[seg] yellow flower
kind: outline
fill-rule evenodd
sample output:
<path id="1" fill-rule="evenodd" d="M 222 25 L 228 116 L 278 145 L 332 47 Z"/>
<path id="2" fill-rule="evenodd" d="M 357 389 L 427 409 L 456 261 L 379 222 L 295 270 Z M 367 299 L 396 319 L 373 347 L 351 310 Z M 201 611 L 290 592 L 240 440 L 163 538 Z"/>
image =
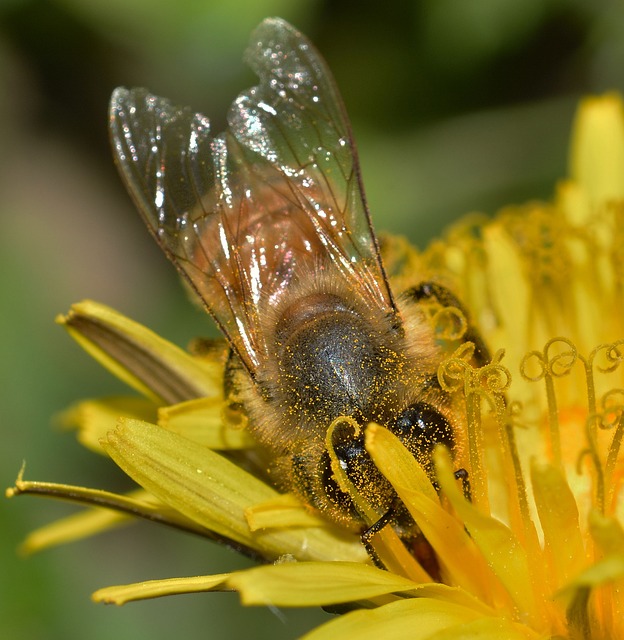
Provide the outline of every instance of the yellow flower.
<path id="1" fill-rule="evenodd" d="M 323 519 L 292 496 L 280 494 L 267 483 L 255 456 L 255 444 L 245 430 L 245 416 L 223 395 L 224 344 L 197 344 L 191 355 L 104 306 L 89 301 L 75 305 L 61 322 L 88 352 L 142 395 L 138 398 L 110 398 L 76 404 L 65 416 L 85 445 L 109 456 L 141 487 L 129 495 L 24 480 L 21 476 L 8 494 L 33 493 L 58 496 L 98 507 L 33 533 L 24 546 L 32 551 L 102 531 L 132 516 L 154 520 L 216 540 L 268 564 L 236 573 L 152 581 L 99 590 L 93 599 L 120 604 L 132 600 L 199 591 L 237 590 L 244 605 L 321 606 L 345 612 L 309 634 L 308 638 L 593 638 L 624 638 L 624 457 L 620 448 L 624 427 L 624 304 L 624 114 L 619 96 L 588 99 L 581 105 L 573 137 L 570 178 L 559 185 L 552 202 L 505 208 L 491 222 L 468 217 L 420 255 L 399 238 L 385 238 L 382 251 L 397 292 L 430 273 L 457 292 L 495 352 L 492 362 L 479 369 L 470 364 L 470 348 L 460 347 L 438 369 L 439 383 L 463 405 L 465 431 L 458 455 L 467 472 L 470 500 L 459 484 L 447 450 L 434 451 L 437 486 L 391 432 L 373 423 L 366 430 L 366 448 L 413 517 L 431 554 L 428 563 L 387 525 L 369 539 L 370 555 L 357 535 Z M 336 479 L 364 515 L 369 507 L 336 464 Z"/>

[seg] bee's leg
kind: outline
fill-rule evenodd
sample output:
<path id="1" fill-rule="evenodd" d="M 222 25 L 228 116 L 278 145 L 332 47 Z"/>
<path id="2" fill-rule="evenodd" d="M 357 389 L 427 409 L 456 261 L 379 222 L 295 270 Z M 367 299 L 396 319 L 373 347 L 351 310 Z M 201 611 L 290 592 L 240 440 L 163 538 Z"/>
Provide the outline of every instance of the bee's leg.
<path id="1" fill-rule="evenodd" d="M 454 472 L 454 476 L 456 480 L 461 480 L 462 486 L 463 494 L 466 500 L 471 501 L 471 489 L 470 482 L 468 478 L 468 471 L 464 467 Z M 441 487 L 439 485 L 435 480 L 432 484 L 436 491 L 439 492 Z"/>
<path id="2" fill-rule="evenodd" d="M 471 488 L 467 470 L 462 468 L 454 472 L 455 479 L 462 481 L 462 487 L 464 496 L 467 501 L 471 501 Z"/>
<path id="3" fill-rule="evenodd" d="M 422 533 L 419 532 L 414 535 L 406 536 L 401 535 L 401 538 L 407 550 L 421 565 L 434 581 L 441 581 L 439 565 L 433 549 Z M 396 515 L 402 504 L 401 500 L 396 496 L 387 511 L 372 525 L 361 534 L 361 540 L 375 565 L 383 569 L 387 569 L 376 553 L 370 542 L 373 536 L 380 531 L 392 521 Z"/>
<path id="4" fill-rule="evenodd" d="M 429 281 L 430 282 L 423 282 L 407 290 L 404 295 L 409 299 L 415 302 L 434 299 L 443 306 L 448 307 L 455 307 L 465 316 L 468 326 L 463 340 L 472 342 L 475 346 L 474 358 L 478 366 L 484 366 L 491 361 L 489 350 L 479 332 L 471 323 L 470 315 L 465 307 L 459 299 L 447 288 L 437 283 Z"/>
<path id="5" fill-rule="evenodd" d="M 361 533 L 360 538 L 363 544 L 368 545 L 373 537 L 392 521 L 395 516 L 400 502 L 399 496 L 395 497 L 387 511 L 373 524 Z"/>
<path id="6" fill-rule="evenodd" d="M 237 378 L 241 375 L 243 368 L 241 361 L 234 352 L 230 349 L 228 353 L 224 368 L 223 388 L 225 397 L 229 400 L 231 406 L 236 409 L 242 409 L 242 405 L 237 401 L 238 389 Z"/>

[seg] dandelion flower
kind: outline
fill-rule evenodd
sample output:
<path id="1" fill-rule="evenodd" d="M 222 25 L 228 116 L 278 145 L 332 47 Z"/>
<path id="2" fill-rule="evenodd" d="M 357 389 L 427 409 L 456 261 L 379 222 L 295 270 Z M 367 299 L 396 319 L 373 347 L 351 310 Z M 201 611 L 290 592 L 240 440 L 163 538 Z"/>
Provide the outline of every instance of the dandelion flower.
<path id="1" fill-rule="evenodd" d="M 623 418 L 624 297 L 624 110 L 619 96 L 608 95 L 581 103 L 573 134 L 569 178 L 558 185 L 553 200 L 503 209 L 491 221 L 466 217 L 420 254 L 400 238 L 384 237 L 380 246 L 393 291 L 398 294 L 432 274 L 462 301 L 462 305 L 425 304 L 431 328 L 449 348 L 437 371 L 438 383 L 459 408 L 461 432 L 454 460 L 442 445 L 432 452 L 433 469 L 426 469 L 390 430 L 374 422 L 364 427 L 366 451 L 417 526 L 419 548 L 390 522 L 376 526 L 379 515 L 342 466 L 328 436 L 327 452 L 335 482 L 370 528 L 364 536 L 305 504 L 300 496 L 276 491 L 266 474 L 262 454 L 247 427 L 248 416 L 235 397 L 224 392 L 227 350 L 223 342 L 199 342 L 187 353 L 113 310 L 91 301 L 78 303 L 59 321 L 88 352 L 140 395 L 79 402 L 64 415 L 87 447 L 112 458 L 139 486 L 129 495 L 25 480 L 20 476 L 8 495 L 31 493 L 58 496 L 96 507 L 33 533 L 24 544 L 31 551 L 91 535 L 136 516 L 206 536 L 258 560 L 261 566 L 228 574 L 174 578 L 100 589 L 94 600 L 118 603 L 186 592 L 236 590 L 245 605 L 320 606 L 342 613 L 306 636 L 310 638 L 575 638 L 591 639 L 624 637 Z M 487 362 L 475 360 L 468 315 L 495 354 Z M 250 129 L 264 127 L 263 114 L 242 107 L 260 86 L 234 103 Z M 289 51 L 274 47 L 267 63 L 279 71 Z M 199 137 L 207 122 L 196 118 L 193 127 Z M 211 147 L 218 155 L 225 138 L 217 137 Z M 296 128 L 300 115 L 295 108 L 288 116 Z M 463 486 L 457 474 L 458 459 L 464 467 Z M 259 108 L 270 114 L 273 105 L 259 101 Z M 259 147 L 254 151 L 269 157 L 273 150 Z M 186 219 L 179 218 L 179 233 L 185 233 Z M 167 195 L 156 189 L 156 204 Z"/>

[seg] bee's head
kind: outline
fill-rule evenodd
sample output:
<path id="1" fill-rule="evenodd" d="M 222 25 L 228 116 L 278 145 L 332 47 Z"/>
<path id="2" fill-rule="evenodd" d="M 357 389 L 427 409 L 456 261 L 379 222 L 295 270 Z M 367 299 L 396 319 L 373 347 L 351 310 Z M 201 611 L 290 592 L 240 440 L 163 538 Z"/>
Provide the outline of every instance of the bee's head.
<path id="1" fill-rule="evenodd" d="M 333 428 L 331 440 L 334 455 L 350 482 L 365 501 L 380 514 L 389 510 L 396 501 L 396 494 L 388 481 L 379 471 L 365 448 L 364 439 L 364 428 L 359 428 L 354 422 L 346 420 Z M 452 424 L 446 416 L 432 405 L 425 402 L 414 402 L 401 411 L 387 427 L 397 437 L 425 469 L 433 481 L 432 454 L 436 445 L 441 444 L 452 450 L 454 443 Z M 349 494 L 341 489 L 333 471 L 329 452 L 325 449 L 316 461 L 315 470 L 306 465 L 298 465 L 299 484 L 309 503 L 324 511 L 331 510 L 339 521 L 361 522 L 361 516 Z M 395 523 L 400 530 L 407 531 L 414 528 L 414 523 L 405 509 L 398 509 Z"/>

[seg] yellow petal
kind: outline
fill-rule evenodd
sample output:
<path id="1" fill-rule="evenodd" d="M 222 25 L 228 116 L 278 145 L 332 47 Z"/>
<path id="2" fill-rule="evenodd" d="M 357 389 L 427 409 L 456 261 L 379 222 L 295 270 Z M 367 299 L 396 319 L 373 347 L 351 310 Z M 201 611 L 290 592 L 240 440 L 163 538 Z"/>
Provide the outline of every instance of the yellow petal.
<path id="1" fill-rule="evenodd" d="M 624 197 L 624 121 L 621 98 L 616 94 L 607 94 L 603 96 L 587 98 L 582 101 L 578 111 L 574 128 L 571 148 L 570 171 L 572 177 L 583 186 L 588 195 L 590 202 L 595 205 Z"/>
<path id="2" fill-rule="evenodd" d="M 434 637 L 434 634 L 443 630 L 466 624 L 480 617 L 480 614 L 469 608 L 429 598 L 413 598 L 411 599 L 390 603 L 375 609 L 354 611 L 337 618 L 305 635 L 302 640 L 334 640 L 338 637 L 342 640 L 378 640 L 389 637 L 393 640 L 427 640 Z"/>
<path id="3" fill-rule="evenodd" d="M 59 416 L 62 425 L 67 428 L 75 428 L 78 432 L 78 440 L 86 447 L 98 453 L 103 453 L 100 441 L 109 431 L 115 428 L 120 417 L 125 416 L 153 422 L 156 417 L 156 406 L 152 401 L 142 397 L 134 397 L 118 396 L 82 401 L 72 406 Z"/>
<path id="4" fill-rule="evenodd" d="M 486 604 L 481 600 L 473 596 L 460 587 L 451 587 L 445 584 L 432 582 L 427 584 L 419 584 L 416 590 L 416 597 L 421 598 L 431 598 L 443 602 L 459 605 L 473 610 L 485 616 L 489 616 L 496 615 L 496 609 Z"/>
<path id="5" fill-rule="evenodd" d="M 519 254 L 516 245 L 501 222 L 495 222 L 483 228 L 483 244 L 487 259 L 488 279 L 492 310 L 497 318 L 497 323 L 489 338 L 490 344 L 495 344 L 497 348 L 505 350 L 506 358 L 509 363 L 519 363 L 528 349 L 528 314 L 531 307 L 531 291 L 525 275 L 525 267 Z M 514 394 L 519 394 L 518 379 L 514 379 Z M 508 294 L 513 290 L 513 295 Z"/>
<path id="6" fill-rule="evenodd" d="M 164 596 L 213 591 L 225 591 L 225 584 L 230 574 L 214 575 L 153 580 L 130 584 L 110 587 L 100 589 L 92 594 L 92 601 L 110 604 L 121 605 L 131 601 L 150 599 Z"/>
<path id="7" fill-rule="evenodd" d="M 307 508 L 294 494 L 282 494 L 270 500 L 245 509 L 245 516 L 251 531 L 271 528 L 300 527 L 321 527 L 326 526 L 327 522 Z"/>
<path id="8" fill-rule="evenodd" d="M 222 366 L 220 362 L 212 366 L 204 360 L 194 358 L 180 348 L 165 340 L 143 326 L 127 318 L 110 308 L 92 301 L 84 301 L 72 306 L 67 316 L 62 316 L 56 319 L 84 349 L 117 377 L 141 393 L 157 402 L 175 403 L 198 397 L 220 394 L 222 387 Z"/>
<path id="9" fill-rule="evenodd" d="M 624 530 L 621 524 L 615 518 L 605 516 L 596 511 L 591 511 L 589 517 L 589 527 L 592 538 L 596 541 L 599 550 L 606 557 L 620 557 L 624 555 Z M 602 593 L 595 594 L 597 604 L 603 612 L 605 619 L 610 612 L 614 637 L 621 637 L 624 633 L 624 579 L 620 579 L 615 584 L 602 588 Z M 615 631 L 619 627 L 619 632 Z"/>
<path id="10" fill-rule="evenodd" d="M 582 227 L 587 221 L 592 209 L 586 193 L 579 183 L 572 180 L 563 180 L 557 185 L 556 194 L 556 201 L 557 209 L 562 212 L 565 219 L 574 227 Z"/>
<path id="11" fill-rule="evenodd" d="M 250 448 L 256 444 L 245 428 L 235 428 L 228 425 L 223 419 L 224 403 L 221 397 L 211 397 L 192 400 L 161 408 L 158 413 L 158 424 L 163 427 L 207 447 L 217 450 L 229 450 Z"/>
<path id="12" fill-rule="evenodd" d="M 85 511 L 66 517 L 39 528 L 29 534 L 20 546 L 20 551 L 26 554 L 31 554 L 53 547 L 83 539 L 134 521 L 129 515 L 107 509 L 90 509 Z"/>
<path id="13" fill-rule="evenodd" d="M 490 617 L 479 619 L 444 629 L 429 636 L 429 640 L 535 640 L 545 637 L 527 627 L 503 618 Z"/>
<path id="14" fill-rule="evenodd" d="M 467 534 L 462 524 L 441 507 L 437 494 L 425 472 L 412 455 L 390 431 L 377 425 L 369 425 L 366 434 L 366 446 L 376 465 L 391 483 L 425 537 L 436 553 L 450 583 L 458 585 L 487 602 L 493 590 L 487 581 L 489 571 L 473 542 Z"/>
<path id="15" fill-rule="evenodd" d="M 276 497 L 276 491 L 220 455 L 189 440 L 156 426 L 134 420 L 123 420 L 103 445 L 106 451 L 124 471 L 143 487 L 189 519 L 208 529 L 257 551 L 267 558 L 275 558 L 288 553 L 299 559 L 368 561 L 366 553 L 356 537 L 337 537 L 330 528 L 296 528 L 251 532 L 244 515 L 248 508 Z"/>
<path id="16" fill-rule="evenodd" d="M 526 552 L 512 531 L 502 523 L 488 515 L 481 513 L 470 503 L 466 500 L 457 487 L 450 458 L 446 450 L 439 448 L 434 453 L 437 475 L 442 490 L 449 500 L 491 569 L 503 585 L 520 611 L 532 622 L 541 624 L 542 614 L 539 612 L 530 571 Z"/>
<path id="17" fill-rule="evenodd" d="M 561 592 L 562 595 L 571 594 L 576 590 L 584 588 L 592 588 L 617 580 L 624 578 L 624 553 L 618 553 L 606 557 L 594 564 L 579 575 L 564 589 Z"/>
<path id="18" fill-rule="evenodd" d="M 589 523 L 591 535 L 598 545 L 603 554 L 607 555 L 624 553 L 624 530 L 621 524 L 614 518 L 605 516 L 595 510 L 589 513 Z"/>
<path id="19" fill-rule="evenodd" d="M 619 553 L 604 558 L 590 567 L 578 576 L 564 589 L 558 595 L 566 605 L 568 622 L 570 629 L 571 637 L 588 638 L 601 637 L 608 637 L 599 631 L 601 621 L 594 615 L 594 611 L 591 605 L 590 596 L 602 587 L 616 583 L 620 594 L 624 584 L 624 553 Z M 619 607 L 622 603 L 621 597 L 614 600 L 612 596 L 607 599 L 604 607 L 607 618 L 610 638 L 620 638 L 624 627 L 624 611 Z"/>
<path id="20" fill-rule="evenodd" d="M 131 419 L 123 419 L 116 430 L 108 435 L 108 439 L 102 443 L 105 450 L 121 468 L 139 484 L 164 502 L 202 526 L 243 544 L 253 546 L 253 541 L 243 515 L 249 501 L 267 500 L 276 494 L 273 490 L 221 456 L 188 440 L 154 425 Z"/>
<path id="21" fill-rule="evenodd" d="M 293 606 L 291 607 L 323 606 L 370 599 L 389 594 L 413 591 L 417 586 L 414 582 L 391 573 L 371 566 L 354 563 L 338 562 L 286 562 L 279 564 L 263 566 L 232 574 L 227 584 L 240 593 L 243 604 L 250 605 Z"/>
<path id="22" fill-rule="evenodd" d="M 414 457 L 389 430 L 376 424 L 370 424 L 366 431 L 366 448 L 376 464 L 384 474 L 388 473 L 390 477 L 386 476 L 390 481 L 394 480 L 398 484 L 394 487 L 403 491 L 411 490 L 420 494 L 430 501 L 439 504 L 438 495 L 429 477 Z"/>
<path id="23" fill-rule="evenodd" d="M 578 573 L 587 561 L 579 524 L 579 515 L 575 498 L 561 471 L 551 464 L 534 462 L 531 468 L 532 485 L 537 509 L 543 532 L 545 550 L 551 564 L 550 571 L 544 573 L 552 580 L 553 588 L 566 583 L 574 575 Z"/>

